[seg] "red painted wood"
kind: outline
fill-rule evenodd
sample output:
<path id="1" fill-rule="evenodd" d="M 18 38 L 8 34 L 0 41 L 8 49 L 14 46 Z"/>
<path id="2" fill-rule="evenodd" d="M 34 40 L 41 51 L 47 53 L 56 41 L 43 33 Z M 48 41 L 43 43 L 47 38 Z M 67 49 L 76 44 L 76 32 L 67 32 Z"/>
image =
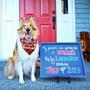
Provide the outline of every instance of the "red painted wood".
<path id="1" fill-rule="evenodd" d="M 54 27 L 53 29 L 53 24 L 54 26 L 57 24 L 53 23 L 52 18 L 53 17 L 57 16 L 56 15 L 56 0 L 20 0 L 20 18 L 23 17 L 28 17 L 32 16 L 36 22 L 36 24 L 40 31 L 39 30 L 40 34 L 39 37 L 39 42 L 55 42 L 56 40 L 56 28 Z"/>

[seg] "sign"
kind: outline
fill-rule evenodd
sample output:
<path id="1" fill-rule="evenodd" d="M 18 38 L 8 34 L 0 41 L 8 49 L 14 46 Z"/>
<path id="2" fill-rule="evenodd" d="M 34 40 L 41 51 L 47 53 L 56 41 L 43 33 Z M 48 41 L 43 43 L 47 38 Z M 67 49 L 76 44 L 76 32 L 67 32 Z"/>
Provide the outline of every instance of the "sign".
<path id="1" fill-rule="evenodd" d="M 83 77 L 85 76 L 84 63 L 83 57 L 80 45 L 79 43 L 41 43 L 40 46 L 40 76 L 41 78 L 56 77 L 63 77 L 67 78 L 70 77 L 68 78 L 73 77 Z"/>

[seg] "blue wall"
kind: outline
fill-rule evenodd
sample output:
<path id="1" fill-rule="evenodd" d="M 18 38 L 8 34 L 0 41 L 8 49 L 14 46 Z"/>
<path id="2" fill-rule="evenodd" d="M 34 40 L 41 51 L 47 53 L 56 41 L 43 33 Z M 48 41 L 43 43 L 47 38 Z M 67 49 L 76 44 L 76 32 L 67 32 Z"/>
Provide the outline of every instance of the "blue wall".
<path id="1" fill-rule="evenodd" d="M 81 31 L 89 31 L 90 33 L 90 0 L 75 0 L 75 11 L 76 15 L 75 13 L 76 20 L 75 18 L 76 22 L 76 32 L 77 42 L 79 40 L 80 36 L 81 35 L 79 35 Z"/>

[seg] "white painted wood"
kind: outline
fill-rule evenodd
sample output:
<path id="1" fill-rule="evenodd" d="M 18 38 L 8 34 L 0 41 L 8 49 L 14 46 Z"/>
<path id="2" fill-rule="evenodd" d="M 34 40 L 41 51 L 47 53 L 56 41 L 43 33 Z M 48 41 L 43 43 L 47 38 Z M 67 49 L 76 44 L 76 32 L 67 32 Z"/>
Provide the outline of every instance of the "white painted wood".
<path id="1" fill-rule="evenodd" d="M 0 58 L 2 58 L 2 12 L 1 14 L 2 10 L 2 1 L 0 0 Z"/>
<path id="2" fill-rule="evenodd" d="M 16 31 L 18 27 L 19 23 L 19 0 L 2 0 L 2 46 L 3 44 L 2 49 L 2 57 L 3 59 L 7 59 L 8 57 L 12 56 L 12 52 L 15 45 L 16 39 Z"/>
<path id="3" fill-rule="evenodd" d="M 56 0 L 56 12 L 57 22 L 56 20 L 57 24 L 57 42 L 75 42 L 76 41 L 75 34 L 75 4 L 74 0 L 68 0 L 68 14 L 63 14 L 61 8 L 61 0 Z"/>

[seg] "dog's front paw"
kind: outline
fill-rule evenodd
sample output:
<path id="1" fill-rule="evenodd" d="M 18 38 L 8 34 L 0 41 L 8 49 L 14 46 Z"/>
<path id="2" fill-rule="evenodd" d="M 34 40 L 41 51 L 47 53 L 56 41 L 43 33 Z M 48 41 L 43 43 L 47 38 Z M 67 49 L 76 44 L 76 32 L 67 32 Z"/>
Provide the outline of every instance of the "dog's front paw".
<path id="1" fill-rule="evenodd" d="M 23 80 L 19 80 L 20 85 L 21 84 L 24 84 L 26 82 Z"/>
<path id="2" fill-rule="evenodd" d="M 31 79 L 32 82 L 35 82 L 36 80 L 35 76 L 32 76 Z"/>
<path id="3" fill-rule="evenodd" d="M 8 80 L 9 78 L 10 80 L 14 78 L 14 76 L 8 76 Z"/>

